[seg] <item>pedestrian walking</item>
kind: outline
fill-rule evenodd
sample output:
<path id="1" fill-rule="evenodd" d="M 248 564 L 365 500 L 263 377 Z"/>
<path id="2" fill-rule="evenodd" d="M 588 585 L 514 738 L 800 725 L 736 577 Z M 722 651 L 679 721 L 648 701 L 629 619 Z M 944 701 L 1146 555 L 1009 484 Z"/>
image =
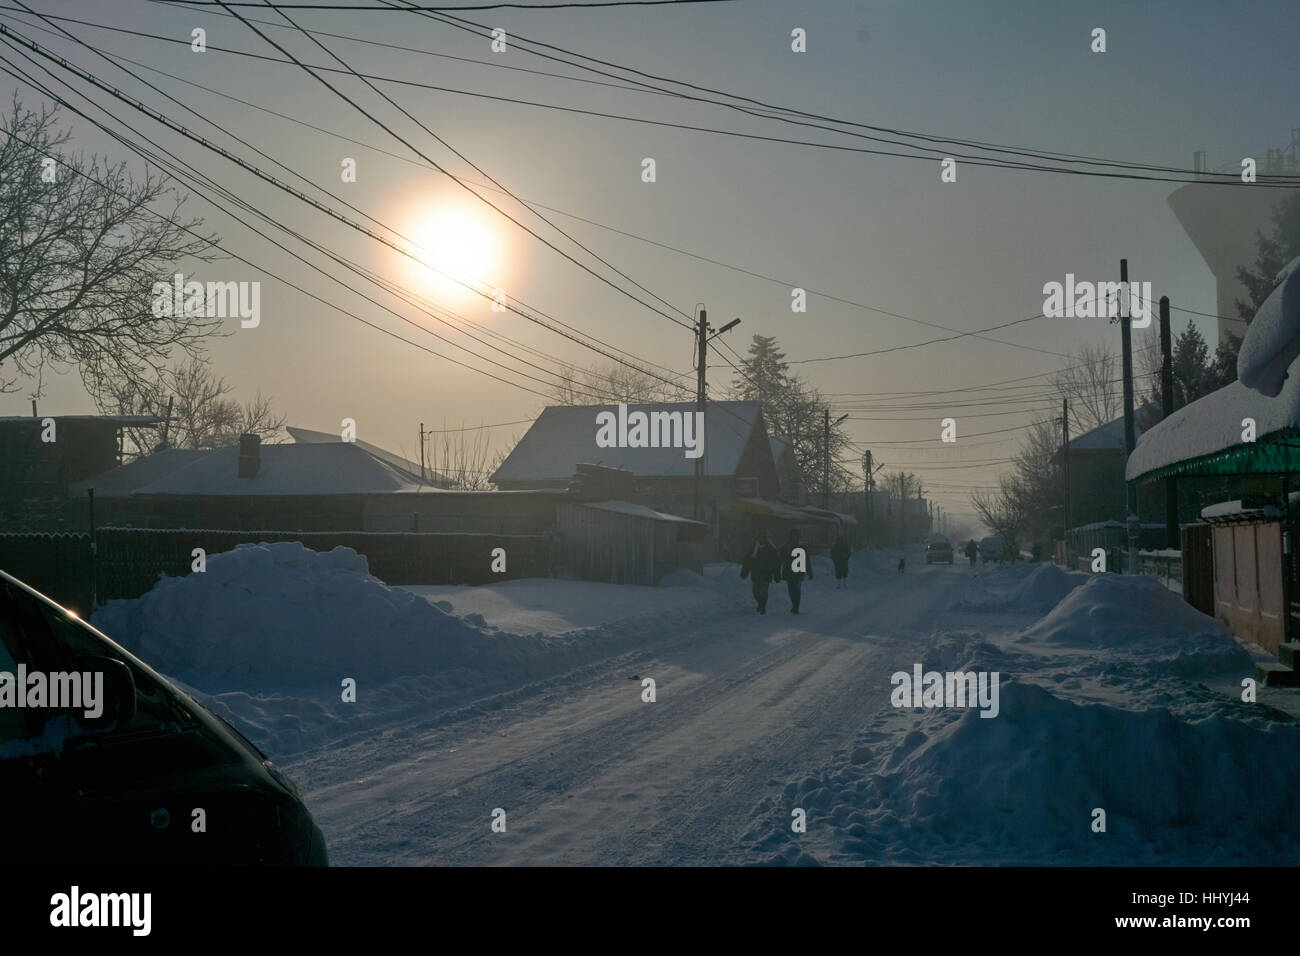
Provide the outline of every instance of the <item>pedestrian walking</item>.
<path id="1" fill-rule="evenodd" d="M 848 566 L 851 550 L 844 536 L 840 534 L 836 539 L 830 551 L 830 556 L 834 565 L 836 584 L 836 589 L 847 589 Z"/>
<path id="2" fill-rule="evenodd" d="M 811 566 L 805 549 L 799 547 L 799 529 L 791 529 L 780 557 L 780 577 L 785 580 L 791 604 L 791 612 L 798 615 L 800 606 L 802 582 L 805 576 L 812 578 Z M 803 570 L 795 568 L 797 563 Z"/>
<path id="3" fill-rule="evenodd" d="M 752 594 L 756 602 L 758 614 L 765 614 L 770 584 L 779 579 L 780 556 L 765 532 L 758 532 L 752 547 L 742 563 L 740 574 L 742 579 L 750 578 Z"/>

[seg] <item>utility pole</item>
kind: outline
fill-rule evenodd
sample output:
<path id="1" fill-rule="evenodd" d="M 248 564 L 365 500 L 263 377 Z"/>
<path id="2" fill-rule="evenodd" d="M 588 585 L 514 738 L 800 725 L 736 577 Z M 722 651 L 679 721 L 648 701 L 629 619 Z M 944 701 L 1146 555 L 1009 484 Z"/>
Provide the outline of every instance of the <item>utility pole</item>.
<path id="1" fill-rule="evenodd" d="M 1134 396 L 1130 293 L 1128 283 L 1128 262 L 1126 258 L 1121 260 L 1120 320 L 1121 328 L 1123 375 L 1124 425 L 1126 459 L 1133 453 L 1135 446 Z M 1128 553 L 1127 572 L 1131 574 L 1137 571 L 1138 520 L 1137 515 L 1137 490 L 1134 482 L 1126 482 L 1126 525 L 1128 533 Z"/>
<path id="2" fill-rule="evenodd" d="M 830 456 L 830 430 L 829 407 L 824 408 L 823 456 L 823 508 L 829 511 L 829 499 L 830 489 L 829 478 Z"/>
<path id="3" fill-rule="evenodd" d="M 870 544 L 871 527 L 872 523 L 874 478 L 872 466 L 872 453 L 867 449 L 864 453 L 864 463 L 866 506 L 865 512 L 866 520 L 863 535 L 863 546 Z"/>
<path id="4" fill-rule="evenodd" d="M 1068 399 L 1063 397 L 1062 402 L 1062 463 L 1063 497 L 1062 515 L 1063 525 L 1063 549 L 1066 568 L 1070 570 L 1075 569 L 1071 550 L 1070 531 L 1069 464 L 1069 426 Z"/>
<path id="5" fill-rule="evenodd" d="M 701 307 L 696 330 L 698 351 L 697 362 L 697 411 L 699 415 L 699 421 L 703 422 L 706 411 L 706 383 L 708 327 L 706 310 Z M 695 487 L 693 517 L 698 521 L 701 517 L 701 501 L 704 466 L 704 458 L 702 454 L 695 462 Z M 703 441 L 705 436 L 701 434 L 696 440 Z"/>
<path id="6" fill-rule="evenodd" d="M 1160 299 L 1160 343 L 1162 359 L 1161 374 L 1161 394 L 1162 418 L 1167 419 L 1173 412 L 1173 382 L 1171 349 L 1170 300 L 1166 295 Z M 1165 479 L 1166 547 L 1180 547 L 1176 478 L 1170 477 Z"/>
<path id="7" fill-rule="evenodd" d="M 421 482 L 424 483 L 426 479 L 425 458 L 425 431 L 422 421 L 419 426 L 420 430 L 419 440 L 420 454 L 421 478 Z"/>
<path id="8" fill-rule="evenodd" d="M 742 321 L 738 318 L 734 319 L 709 336 L 706 310 L 701 305 L 696 331 L 698 353 L 697 360 L 697 410 L 700 414 L 701 432 L 697 440 L 703 444 L 707 433 L 706 412 L 706 392 L 707 346 L 709 340 L 735 327 Z M 695 460 L 695 487 L 693 517 L 697 520 L 701 520 L 702 510 L 702 486 L 708 445 L 704 445 L 704 454 Z"/>

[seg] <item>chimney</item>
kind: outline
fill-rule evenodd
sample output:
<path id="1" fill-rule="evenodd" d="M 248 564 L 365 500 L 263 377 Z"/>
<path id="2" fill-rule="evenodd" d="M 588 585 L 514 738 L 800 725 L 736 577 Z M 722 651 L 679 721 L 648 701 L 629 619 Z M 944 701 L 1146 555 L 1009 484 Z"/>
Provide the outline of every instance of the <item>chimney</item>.
<path id="1" fill-rule="evenodd" d="M 260 465 L 260 436 L 253 434 L 241 434 L 239 442 L 238 471 L 238 478 L 251 478 L 257 475 Z"/>

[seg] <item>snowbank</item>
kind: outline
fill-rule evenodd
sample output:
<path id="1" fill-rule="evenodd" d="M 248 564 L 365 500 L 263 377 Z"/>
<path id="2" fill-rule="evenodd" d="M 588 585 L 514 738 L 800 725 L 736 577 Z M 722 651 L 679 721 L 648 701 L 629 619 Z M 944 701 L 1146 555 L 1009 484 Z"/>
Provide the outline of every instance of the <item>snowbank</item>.
<path id="1" fill-rule="evenodd" d="M 524 650 L 522 639 L 488 628 L 476 627 L 409 592 L 388 586 L 369 575 L 365 559 L 350 548 L 338 547 L 327 553 L 311 551 L 296 541 L 242 546 L 207 558 L 207 572 L 163 580 L 140 599 L 110 601 L 96 612 L 93 623 L 161 670 L 211 691 L 250 684 L 311 685 L 326 681 L 336 686 L 344 677 L 373 681 L 442 671 L 458 667 L 503 667 L 518 661 Z"/>
<path id="2" fill-rule="evenodd" d="M 413 713 L 429 714 L 477 696 L 505 691 L 672 632 L 673 621 L 735 612 L 712 591 L 616 586 L 564 581 L 514 581 L 476 589 L 431 588 L 427 598 L 411 589 L 391 587 L 369 575 L 365 558 L 343 546 L 322 554 L 295 542 L 250 545 L 207 557 L 207 571 L 163 580 L 139 599 L 111 601 L 97 610 L 92 623 L 167 675 L 276 758 Z M 341 702 L 342 680 L 356 680 L 356 702 Z M 488 624 L 485 615 L 519 626 L 519 634 Z M 449 593 L 469 613 L 456 614 Z"/>
<path id="3" fill-rule="evenodd" d="M 1084 584 L 1089 577 L 1086 573 L 1066 571 L 1052 564 L 1024 564 L 1012 563 L 983 569 L 972 577 L 970 591 L 951 606 L 953 610 L 976 611 L 1015 611 L 1038 614 L 1045 613 L 1053 608 L 1075 589 Z"/>
<path id="4" fill-rule="evenodd" d="M 941 859 L 956 863 L 1063 864 L 1281 865 L 1292 861 L 1291 842 L 1300 835 L 1300 823 L 1287 802 L 1300 780 L 1300 727 L 1250 720 L 1250 705 L 1239 705 L 1237 719 L 1217 715 L 1186 722 L 1159 708 L 1138 711 L 1069 702 L 1035 685 L 1009 682 L 1001 688 L 1001 716 L 990 721 L 971 711 L 957 719 L 938 714 L 887 747 L 856 753 L 861 764 L 875 757 L 873 770 L 816 777 L 791 785 L 794 804 L 809 800 L 847 833 L 843 853 L 886 863 Z M 1095 808 L 1106 811 L 1106 833 L 1092 832 Z"/>
<path id="5" fill-rule="evenodd" d="M 1153 641 L 1174 640 L 1187 643 L 1235 644 L 1221 623 L 1193 608 L 1152 576 L 1107 574 L 1080 575 L 1086 582 L 1057 605 L 1040 621 L 1025 631 L 1024 637 L 1066 646 L 1085 648 L 1111 648 L 1149 645 Z"/>

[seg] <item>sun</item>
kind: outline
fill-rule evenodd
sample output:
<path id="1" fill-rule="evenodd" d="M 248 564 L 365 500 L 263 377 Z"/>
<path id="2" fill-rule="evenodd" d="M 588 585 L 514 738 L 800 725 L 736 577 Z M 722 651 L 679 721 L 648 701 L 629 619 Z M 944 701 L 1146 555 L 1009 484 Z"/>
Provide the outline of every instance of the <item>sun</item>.
<path id="1" fill-rule="evenodd" d="M 414 292 L 441 303 L 462 305 L 474 301 L 486 304 L 487 300 L 472 290 L 480 290 L 490 295 L 499 282 L 499 275 L 502 265 L 502 243 L 498 229 L 489 217 L 494 214 L 485 207 L 457 200 L 441 200 L 420 208 L 412 217 L 404 234 L 411 240 L 407 248 L 418 261 L 406 258 Z"/>

